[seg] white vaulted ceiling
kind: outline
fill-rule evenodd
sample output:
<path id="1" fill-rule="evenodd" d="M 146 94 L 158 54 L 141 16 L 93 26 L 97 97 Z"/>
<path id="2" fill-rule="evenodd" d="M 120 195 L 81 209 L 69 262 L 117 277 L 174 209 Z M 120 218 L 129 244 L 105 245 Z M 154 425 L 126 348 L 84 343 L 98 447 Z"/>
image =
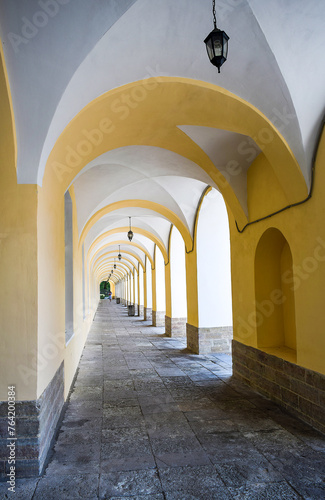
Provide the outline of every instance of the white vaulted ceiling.
<path id="1" fill-rule="evenodd" d="M 314 136 L 324 109 L 325 85 L 325 68 L 323 63 L 325 3 L 318 0 L 272 0 L 244 0 L 233 2 L 220 2 L 218 23 L 230 36 L 229 59 L 219 76 L 208 62 L 202 40 L 212 28 L 211 0 L 118 0 L 95 0 L 61 1 L 56 14 L 48 18 L 48 22 L 24 43 L 15 42 L 11 34 L 23 36 L 24 19 L 31 20 L 41 9 L 38 0 L 12 0 L 0 2 L 1 35 L 12 92 L 18 139 L 18 180 L 23 183 L 41 183 L 46 160 L 55 142 L 65 127 L 77 113 L 96 97 L 116 87 L 151 76 L 177 76 L 206 81 L 223 87 L 254 105 L 270 119 L 283 128 L 283 134 L 294 152 L 303 171 L 307 176 Z"/>
<path id="2" fill-rule="evenodd" d="M 208 61 L 203 40 L 212 28 L 212 0 L 57 0 L 50 2 L 39 0 L 1 0 L 0 5 L 0 31 L 11 92 L 17 138 L 17 179 L 19 183 L 42 184 L 44 170 L 50 154 L 58 139 L 70 122 L 94 99 L 123 85 L 153 77 L 179 77 L 212 84 L 228 91 L 251 105 L 273 123 L 291 149 L 308 185 L 310 181 L 311 161 L 321 120 L 324 114 L 325 90 L 324 42 L 325 2 L 320 0 L 232 0 L 217 3 L 218 26 L 230 35 L 228 60 L 219 73 Z M 207 185 L 218 188 L 211 177 L 196 163 L 167 149 L 134 143 L 130 137 L 129 145 L 110 150 L 89 163 L 73 181 L 76 198 L 79 236 L 92 216 L 105 207 L 123 200 L 147 200 L 164 206 L 174 213 L 192 235 L 198 202 Z M 260 151 L 253 138 L 228 130 L 178 122 L 178 129 L 202 150 L 216 168 L 223 173 L 229 162 L 238 162 L 241 174 L 231 177 L 230 184 L 247 215 L 247 170 Z M 169 219 L 150 209 L 131 207 L 108 212 L 90 229 L 85 240 L 87 251 L 96 239 L 107 231 L 128 225 L 128 216 L 141 229 L 151 232 L 167 249 L 170 224 Z M 138 242 L 153 253 L 153 242 L 144 236 L 137 235 Z M 104 240 L 105 246 L 124 238 L 127 245 L 126 234 L 113 234 Z M 244 142 L 256 153 L 247 156 L 238 150 Z"/>

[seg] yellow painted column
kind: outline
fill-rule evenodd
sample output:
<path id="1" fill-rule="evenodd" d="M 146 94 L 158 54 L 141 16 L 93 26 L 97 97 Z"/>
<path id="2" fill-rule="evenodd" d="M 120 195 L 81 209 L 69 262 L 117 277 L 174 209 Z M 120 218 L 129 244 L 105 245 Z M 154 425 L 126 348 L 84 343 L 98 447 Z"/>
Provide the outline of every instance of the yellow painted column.
<path id="1" fill-rule="evenodd" d="M 152 306 L 153 302 L 152 285 L 152 271 L 151 262 L 146 255 L 145 261 L 146 265 L 145 264 L 146 271 L 144 275 L 146 280 L 145 287 L 146 285 L 146 305 L 144 309 L 144 319 L 148 321 L 152 320 Z"/>
<path id="2" fill-rule="evenodd" d="M 144 309 L 146 309 L 147 305 L 147 283 L 146 272 L 146 268 L 143 272 L 143 284 L 144 302 Z"/>
<path id="3" fill-rule="evenodd" d="M 155 266 L 153 270 L 152 268 L 152 310 L 155 311 L 157 310 L 157 306 L 156 287 L 156 268 Z"/>
<path id="4" fill-rule="evenodd" d="M 198 329 L 199 325 L 198 308 L 198 297 L 197 274 L 197 256 L 196 245 L 194 245 L 193 251 L 186 253 L 186 282 L 187 304 L 187 322 L 186 326 L 187 340 L 187 346 L 193 353 L 199 353 L 199 348 Z"/>
<path id="5" fill-rule="evenodd" d="M 165 263 L 165 287 L 166 307 L 166 316 L 171 317 L 172 317 L 172 312 L 171 291 L 171 278 L 170 259 L 166 265 Z"/>
<path id="6" fill-rule="evenodd" d="M 138 263 L 138 267 L 137 272 L 138 270 L 137 279 L 137 300 L 138 304 L 137 307 L 136 315 L 140 316 L 140 307 L 141 303 L 140 294 L 140 263 Z"/>

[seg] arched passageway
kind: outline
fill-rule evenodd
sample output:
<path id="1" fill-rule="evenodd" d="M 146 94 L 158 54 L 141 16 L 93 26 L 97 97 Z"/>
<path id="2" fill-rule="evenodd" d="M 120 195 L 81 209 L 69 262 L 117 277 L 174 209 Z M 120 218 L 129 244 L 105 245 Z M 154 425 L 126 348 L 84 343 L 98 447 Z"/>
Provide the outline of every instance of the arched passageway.
<path id="1" fill-rule="evenodd" d="M 104 352 L 116 374 L 106 364 L 99 378 L 105 391 L 110 379 L 128 380 L 134 391 L 137 370 L 150 370 L 154 363 L 159 378 L 158 386 L 168 395 L 168 384 L 173 384 L 173 400 L 165 402 L 166 413 L 185 412 L 186 428 L 195 426 L 205 410 L 216 420 L 229 394 L 236 399 L 223 380 L 215 380 L 216 351 L 229 351 L 232 343 L 234 380 L 240 380 L 324 433 L 325 405 L 324 320 L 325 230 L 322 218 L 325 210 L 324 186 L 325 144 L 323 130 L 325 74 L 322 61 L 325 33 L 325 2 L 228 0 L 217 18 L 230 36 L 229 58 L 219 75 L 207 59 L 203 40 L 211 28 L 211 0 L 64 0 L 0 2 L 0 414 L 7 412 L 8 387 L 15 383 L 15 395 L 24 425 L 17 425 L 17 470 L 21 475 L 42 473 L 56 426 L 72 387 L 85 344 L 91 370 L 96 367 L 90 354 Z M 116 334 L 108 348 L 103 338 L 97 345 L 96 319 L 103 335 L 108 332 L 101 319 L 116 327 L 116 322 L 134 321 L 163 335 L 155 346 L 147 339 L 130 340 L 125 325 Z M 100 299 L 100 282 L 108 282 L 122 315 L 110 320 Z M 204 388 L 212 378 L 219 399 L 211 414 Z M 185 371 L 175 364 L 170 354 L 177 341 L 188 351 L 183 353 Z M 165 363 L 156 363 L 144 349 L 136 356 L 142 341 L 154 357 L 167 351 Z M 200 465 L 215 468 L 218 447 Z M 191 403 L 176 398 L 178 390 L 184 396 L 188 384 L 193 390 Z M 0 456 L 0 475 L 4 478 L 9 464 L 6 457 Z M 203 352 L 207 372 L 194 374 Z M 148 413 L 156 413 L 140 400 L 135 404 Z M 293 42 L 298 32 L 303 41 L 298 52 Z M 101 399 L 101 415 L 110 413 L 105 401 Z M 86 344 L 93 325 L 94 340 Z M 304 78 L 300 78 L 302 60 L 305 62 Z M 177 378 L 186 384 L 176 390 Z M 114 364 L 114 352 L 119 344 L 118 358 Z M 189 359 L 195 366 L 187 372 Z"/>

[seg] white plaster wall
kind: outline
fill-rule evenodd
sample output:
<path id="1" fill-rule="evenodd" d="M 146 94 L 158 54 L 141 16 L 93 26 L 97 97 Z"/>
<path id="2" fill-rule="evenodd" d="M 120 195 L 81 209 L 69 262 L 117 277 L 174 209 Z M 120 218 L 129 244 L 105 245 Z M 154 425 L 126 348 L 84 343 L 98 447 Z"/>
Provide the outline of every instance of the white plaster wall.
<path id="1" fill-rule="evenodd" d="M 232 319 L 231 280 L 230 256 L 230 246 L 228 217 L 224 201 L 220 193 L 213 189 L 204 199 L 200 211 L 197 232 L 198 285 L 199 327 L 209 327 L 232 326 Z"/>
<path id="2" fill-rule="evenodd" d="M 157 311 L 166 311 L 165 288 L 165 266 L 163 257 L 160 250 L 156 245 L 155 252 L 155 257 L 156 279 L 156 303 Z"/>
<path id="3" fill-rule="evenodd" d="M 173 226 L 170 243 L 170 250 L 171 292 L 172 314 L 172 318 L 182 318 L 187 317 L 186 283 L 185 253 L 185 247 L 183 239 L 177 228 Z"/>

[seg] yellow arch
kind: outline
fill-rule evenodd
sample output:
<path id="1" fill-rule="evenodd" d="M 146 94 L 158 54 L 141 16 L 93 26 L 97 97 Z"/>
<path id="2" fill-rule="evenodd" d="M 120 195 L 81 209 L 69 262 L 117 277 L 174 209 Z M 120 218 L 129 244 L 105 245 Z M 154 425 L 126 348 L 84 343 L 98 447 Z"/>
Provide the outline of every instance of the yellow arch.
<path id="1" fill-rule="evenodd" d="M 100 260 L 104 257 L 102 256 L 97 259 L 96 263 L 94 263 L 93 270 L 99 269 L 99 265 L 100 266 L 106 263 L 110 263 L 112 264 L 115 262 L 111 259 L 107 260 L 108 259 Z M 132 267 L 136 268 L 135 264 L 132 261 L 132 260 L 125 257 L 123 259 L 123 263 L 122 261 L 117 263 L 116 266 L 117 266 L 116 269 L 117 269 L 121 266 L 123 266 L 123 264 L 126 261 L 131 264 Z"/>
<path id="2" fill-rule="evenodd" d="M 140 234 L 146 237 L 154 242 L 158 246 L 161 251 L 164 258 L 165 262 L 167 262 L 168 258 L 167 252 L 165 247 L 161 240 L 147 230 L 133 226 L 133 232 L 136 234 Z M 118 227 L 120 228 L 115 228 L 108 231 L 98 237 L 92 244 L 89 249 L 89 253 L 93 249 L 94 245 L 103 239 L 113 234 L 123 233 L 123 232 L 127 233 L 130 227 Z"/>
<path id="3" fill-rule="evenodd" d="M 98 258 L 94 264 L 93 264 L 92 264 L 94 259 L 99 252 L 103 250 L 99 249 L 94 255 L 91 260 L 90 263 L 90 269 L 93 265 L 93 268 L 99 260 L 106 255 L 116 253 L 116 250 L 112 250 L 108 252 L 107 252 Z M 142 267 L 144 271 L 144 265 L 141 260 L 135 253 L 128 251 L 124 250 L 122 254 L 126 254 L 130 255 L 136 259 Z M 128 261 L 132 262 L 131 260 Z"/>
<path id="4" fill-rule="evenodd" d="M 99 276 L 105 278 L 106 281 L 107 279 L 107 275 L 109 271 L 106 269 L 102 269 L 102 270 L 95 273 L 95 278 L 97 279 Z M 123 273 L 119 271 L 117 274 L 120 277 L 124 276 L 123 275 Z M 114 275 L 109 279 L 111 279 L 116 275 Z"/>
<path id="5" fill-rule="evenodd" d="M 131 246 L 135 247 L 142 251 L 148 258 L 151 264 L 152 270 L 154 267 L 154 263 L 152 258 L 149 253 L 142 245 L 132 242 L 127 242 L 124 240 L 116 240 L 112 242 L 109 242 L 108 246 L 119 245 L 119 244 Z M 95 254 L 102 250 L 105 247 L 101 247 Z M 90 253 L 90 248 L 87 255 L 88 257 Z"/>
<path id="6" fill-rule="evenodd" d="M 81 246 L 87 234 L 94 224 L 100 220 L 105 215 L 121 208 L 133 207 L 146 208 L 161 214 L 161 215 L 165 217 L 178 228 L 184 240 L 186 247 L 190 247 L 192 243 L 192 239 L 189 231 L 181 219 L 168 208 L 156 203 L 145 200 L 134 199 L 132 200 L 124 200 L 110 204 L 97 212 L 88 220 L 82 231 L 79 242 L 79 246 Z M 167 252 L 162 242 L 148 231 L 138 228 L 137 227 L 137 232 L 146 236 L 154 241 L 158 245 L 164 256 L 165 262 L 168 260 Z M 124 229 L 127 233 L 129 229 L 128 227 L 110 230 L 116 233 L 123 231 Z"/>
<path id="7" fill-rule="evenodd" d="M 102 263 L 96 270 L 94 270 L 95 273 L 102 272 L 100 271 L 106 269 L 109 273 L 111 269 L 111 264 L 107 262 L 104 262 L 106 263 Z M 123 266 L 124 266 L 133 274 L 134 272 L 132 268 L 135 266 L 131 266 L 127 263 L 124 263 Z M 119 271 L 121 270 L 121 266 L 119 269 Z M 123 270 L 124 268 L 124 267 L 122 268 Z M 114 272 L 116 271 L 115 269 Z"/>
<path id="8" fill-rule="evenodd" d="M 110 274 L 111 274 L 111 268 L 110 266 L 106 264 L 107 265 L 103 265 L 99 268 L 94 271 L 94 276 L 98 276 L 98 275 L 103 273 L 107 275 Z M 116 274 L 124 274 L 125 272 L 129 272 L 128 269 L 129 269 L 126 265 L 125 267 L 114 270 L 114 274 L 111 276 L 113 276 Z"/>
<path id="9" fill-rule="evenodd" d="M 95 277 L 98 278 L 100 276 L 106 277 L 106 281 L 107 279 L 107 275 L 109 272 L 109 270 L 104 268 L 102 269 L 97 271 L 97 273 L 95 273 Z M 123 273 L 119 271 L 117 274 L 118 277 L 120 278 L 124 276 L 124 274 Z M 112 276 L 109 278 L 112 279 Z M 126 270 L 123 271 L 127 272 Z M 113 276 L 114 278 L 114 275 Z"/>
<path id="10" fill-rule="evenodd" d="M 125 258 L 124 257 L 123 262 L 117 261 L 119 262 L 115 263 L 112 256 L 105 259 L 103 259 L 103 255 L 97 259 L 96 263 L 93 267 L 94 271 L 100 268 L 100 266 L 106 265 L 106 264 L 111 266 L 114 271 L 114 264 L 116 265 L 116 269 L 120 268 L 121 266 L 126 265 L 126 261 L 130 266 L 131 264 L 131 267 L 136 269 L 136 265 L 130 260 L 132 259 Z"/>
<path id="11" fill-rule="evenodd" d="M 104 280 L 106 281 L 105 278 L 105 274 L 103 274 L 98 277 L 99 283 Z M 110 278 L 109 281 L 110 282 L 112 281 L 114 284 L 115 285 L 118 281 L 113 280 L 115 279 Z"/>
<path id="12" fill-rule="evenodd" d="M 194 162 L 204 170 L 218 186 L 238 223 L 243 224 L 247 222 L 247 218 L 231 186 L 200 147 L 178 128 L 179 125 L 195 125 L 222 129 L 246 135 L 253 138 L 260 147 L 271 166 L 289 202 L 298 202 L 306 196 L 307 188 L 304 178 L 295 157 L 284 138 L 271 122 L 254 106 L 237 96 L 222 88 L 206 82 L 183 78 L 161 77 L 159 83 L 154 78 L 139 82 L 134 82 L 112 90 L 90 102 L 67 126 L 59 137 L 48 158 L 43 179 L 43 186 L 50 184 L 61 196 L 85 165 L 107 151 L 132 144 L 154 146 L 170 150 Z M 144 100 L 136 108 L 129 110 L 127 120 L 116 107 L 123 94 L 134 91 L 140 85 L 143 89 L 144 84 L 151 85 L 151 89 Z M 86 140 L 81 131 L 95 129 L 102 130 L 102 140 L 95 146 L 88 141 L 86 155 L 82 147 Z M 273 139 L 266 144 L 261 136 L 260 131 L 265 131 Z M 166 113 L 166 109 L 172 109 L 173 113 Z M 71 157 L 71 151 L 74 151 L 74 162 Z"/>

